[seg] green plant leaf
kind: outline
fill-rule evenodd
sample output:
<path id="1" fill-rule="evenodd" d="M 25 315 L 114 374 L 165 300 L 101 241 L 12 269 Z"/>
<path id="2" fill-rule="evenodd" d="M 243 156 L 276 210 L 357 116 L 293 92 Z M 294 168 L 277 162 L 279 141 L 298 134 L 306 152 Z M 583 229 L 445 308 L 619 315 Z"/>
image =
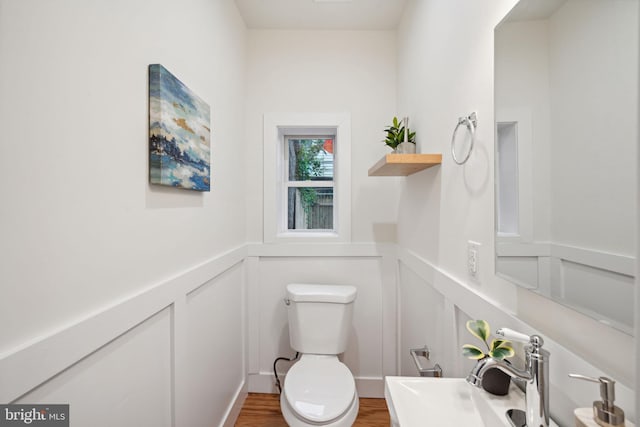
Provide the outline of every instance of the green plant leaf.
<path id="1" fill-rule="evenodd" d="M 408 142 L 415 144 L 415 136 L 416 132 L 411 132 L 410 129 L 405 127 L 404 121 L 400 120 L 395 116 L 393 119 L 392 125 L 384 128 L 384 132 L 386 132 L 386 139 L 384 140 L 385 144 L 394 149 L 400 144 L 404 142 L 405 132 L 408 132 Z"/>
<path id="2" fill-rule="evenodd" d="M 512 344 L 508 341 L 500 339 L 494 339 L 491 344 L 491 349 L 489 355 L 494 358 L 499 360 L 510 357 L 514 356 L 515 352 L 511 345 Z"/>
<path id="3" fill-rule="evenodd" d="M 506 340 L 502 339 L 493 339 L 491 343 L 490 350 L 493 350 L 505 344 L 509 346 L 510 344 L 510 342 Z"/>
<path id="4" fill-rule="evenodd" d="M 490 334 L 490 327 L 487 321 L 481 320 L 470 320 L 466 322 L 466 327 L 469 332 L 480 339 L 487 344 L 487 340 Z"/>
<path id="5" fill-rule="evenodd" d="M 478 360 L 484 358 L 485 356 L 484 352 L 479 348 L 476 346 L 468 344 L 464 344 L 462 348 L 462 355 L 470 359 Z"/>

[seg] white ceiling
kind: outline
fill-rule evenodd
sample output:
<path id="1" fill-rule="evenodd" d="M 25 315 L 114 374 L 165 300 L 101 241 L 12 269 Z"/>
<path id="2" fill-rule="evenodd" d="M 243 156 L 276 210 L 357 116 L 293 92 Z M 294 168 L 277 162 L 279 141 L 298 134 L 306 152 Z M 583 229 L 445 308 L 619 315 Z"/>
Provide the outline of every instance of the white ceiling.
<path id="1" fill-rule="evenodd" d="M 255 29 L 290 29 L 337 30 L 391 30 L 397 28 L 406 0 L 234 0 L 248 28 Z"/>

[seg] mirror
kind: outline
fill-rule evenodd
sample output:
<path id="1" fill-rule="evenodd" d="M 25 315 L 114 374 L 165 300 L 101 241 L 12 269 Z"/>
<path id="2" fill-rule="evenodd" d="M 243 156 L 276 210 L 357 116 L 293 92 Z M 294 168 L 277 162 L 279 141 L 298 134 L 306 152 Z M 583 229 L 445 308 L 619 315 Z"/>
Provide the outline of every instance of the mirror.
<path id="1" fill-rule="evenodd" d="M 637 221 L 636 205 L 638 130 L 638 0 L 521 0 L 495 29 L 496 207 L 496 274 L 625 332 L 633 335 L 634 308 L 635 240 Z"/>

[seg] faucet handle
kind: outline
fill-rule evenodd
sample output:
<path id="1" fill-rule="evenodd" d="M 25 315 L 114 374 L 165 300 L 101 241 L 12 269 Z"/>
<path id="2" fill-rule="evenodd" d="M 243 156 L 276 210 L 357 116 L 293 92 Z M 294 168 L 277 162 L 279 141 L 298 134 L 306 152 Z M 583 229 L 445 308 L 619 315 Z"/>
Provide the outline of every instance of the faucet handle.
<path id="1" fill-rule="evenodd" d="M 503 328 L 497 330 L 495 334 L 503 337 L 508 340 L 512 341 L 528 343 L 532 340 L 530 336 L 513 330 L 508 328 Z"/>

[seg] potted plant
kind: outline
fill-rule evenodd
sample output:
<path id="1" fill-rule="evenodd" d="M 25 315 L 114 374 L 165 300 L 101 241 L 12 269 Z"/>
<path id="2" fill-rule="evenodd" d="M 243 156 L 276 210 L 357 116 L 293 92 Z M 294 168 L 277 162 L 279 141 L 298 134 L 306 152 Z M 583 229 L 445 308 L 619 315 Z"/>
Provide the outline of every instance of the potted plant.
<path id="1" fill-rule="evenodd" d="M 411 132 L 407 125 L 408 121 L 407 117 L 399 121 L 397 117 L 394 117 L 391 126 L 386 127 L 384 130 L 386 133 L 385 144 L 391 148 L 396 152 L 403 153 L 415 153 L 415 138 L 416 132 Z M 405 136 L 405 129 L 409 133 Z"/>
<path id="2" fill-rule="evenodd" d="M 489 357 L 499 360 L 503 360 L 507 358 L 512 357 L 515 353 L 510 342 L 502 339 L 493 339 L 489 345 L 488 341 L 490 334 L 490 328 L 489 323 L 484 320 L 469 320 L 466 324 L 467 330 L 473 335 L 483 341 L 487 349 L 488 353 L 486 353 L 480 348 L 474 345 L 468 344 L 463 345 L 462 350 L 462 355 L 470 359 L 479 360 Z M 510 382 L 510 376 L 498 369 L 495 368 L 488 371 L 484 376 L 482 382 L 482 386 L 487 392 L 498 395 L 507 395 Z"/>

